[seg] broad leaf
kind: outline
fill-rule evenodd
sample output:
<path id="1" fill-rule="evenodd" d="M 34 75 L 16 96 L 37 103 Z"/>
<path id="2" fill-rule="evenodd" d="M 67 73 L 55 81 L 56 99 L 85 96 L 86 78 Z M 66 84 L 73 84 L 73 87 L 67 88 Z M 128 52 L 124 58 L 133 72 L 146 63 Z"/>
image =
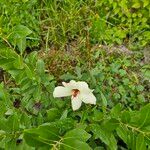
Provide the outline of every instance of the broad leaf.
<path id="1" fill-rule="evenodd" d="M 120 114 L 122 108 L 120 103 L 118 104 L 114 107 L 111 109 L 111 116 L 115 118 L 117 118 L 121 115 Z"/>
<path id="2" fill-rule="evenodd" d="M 137 138 L 136 139 L 136 150 L 146 150 L 146 145 L 145 140 L 143 134 L 138 134 Z"/>
<path id="3" fill-rule="evenodd" d="M 18 25 L 14 27 L 12 33 L 9 38 L 10 38 L 11 43 L 15 46 L 16 45 L 17 45 L 19 50 L 22 55 L 26 47 L 26 36 L 27 36 L 33 32 L 28 28 L 26 26 L 20 25 Z"/>
<path id="4" fill-rule="evenodd" d="M 92 126 L 91 124 L 91 129 L 94 134 L 96 137 L 97 138 L 98 138 L 103 142 L 112 150 L 116 150 L 117 148 L 117 142 L 112 132 L 110 132 L 106 130 L 102 127 L 100 125 L 94 124 Z"/>
<path id="5" fill-rule="evenodd" d="M 85 142 L 90 138 L 91 135 L 86 132 L 85 130 L 81 129 L 74 129 L 72 130 L 68 132 L 67 132 L 63 138 L 63 144 L 62 144 L 64 149 L 67 150 L 91 150 L 90 146 Z"/>

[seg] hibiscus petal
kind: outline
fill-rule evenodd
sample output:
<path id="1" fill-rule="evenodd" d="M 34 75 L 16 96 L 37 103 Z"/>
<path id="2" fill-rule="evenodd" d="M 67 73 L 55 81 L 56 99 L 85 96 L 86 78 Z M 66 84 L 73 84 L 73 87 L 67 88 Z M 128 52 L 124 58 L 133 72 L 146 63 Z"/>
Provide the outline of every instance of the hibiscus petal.
<path id="1" fill-rule="evenodd" d="M 87 88 L 85 89 L 89 88 L 87 83 L 83 81 L 79 81 L 77 82 L 79 87 L 83 88 Z"/>
<path id="2" fill-rule="evenodd" d="M 71 96 L 71 90 L 69 90 L 69 89 L 62 86 L 59 86 L 55 88 L 53 94 L 54 97 L 62 97 Z"/>
<path id="3" fill-rule="evenodd" d="M 76 88 L 80 90 L 79 91 L 83 92 L 87 92 L 87 93 L 92 91 L 93 90 L 89 89 L 89 87 L 87 83 L 83 81 L 78 81 L 77 84 L 78 88 Z"/>
<path id="4" fill-rule="evenodd" d="M 78 96 L 76 97 L 72 97 L 71 101 L 72 107 L 72 108 L 74 111 L 80 108 L 82 103 L 82 102 Z"/>
<path id="5" fill-rule="evenodd" d="M 77 89 L 77 82 L 73 80 L 72 79 L 69 83 L 63 82 L 62 83 L 66 88 L 73 89 Z"/>
<path id="6" fill-rule="evenodd" d="M 91 92 L 87 93 L 80 93 L 80 95 L 79 96 L 82 101 L 87 104 L 94 104 L 95 106 L 96 102 L 96 97 L 92 94 L 94 93 Z"/>

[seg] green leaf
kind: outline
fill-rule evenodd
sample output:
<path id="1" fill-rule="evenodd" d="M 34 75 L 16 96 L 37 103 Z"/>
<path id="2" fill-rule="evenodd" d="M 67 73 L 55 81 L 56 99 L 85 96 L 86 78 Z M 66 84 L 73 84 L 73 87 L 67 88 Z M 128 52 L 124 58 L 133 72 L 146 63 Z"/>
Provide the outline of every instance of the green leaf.
<path id="1" fill-rule="evenodd" d="M 24 70 L 26 74 L 29 79 L 33 79 L 34 77 L 33 71 L 26 65 L 25 66 L 25 70 Z"/>
<path id="2" fill-rule="evenodd" d="M 21 54 L 23 54 L 24 51 L 26 47 L 26 36 L 27 36 L 33 32 L 28 28 L 26 26 L 20 25 L 18 25 L 14 27 L 12 33 L 9 38 L 10 38 L 11 42 L 14 46 L 17 45 Z"/>
<path id="3" fill-rule="evenodd" d="M 24 133 L 24 138 L 27 144 L 34 147 L 39 146 L 39 147 L 44 146 L 49 147 L 49 148 L 53 145 L 51 144 L 56 144 L 57 140 L 59 142 L 61 139 L 62 134 L 67 131 L 71 129 L 73 125 L 73 121 L 69 119 L 65 119 L 63 120 L 59 120 L 55 122 L 50 123 L 46 123 L 36 128 L 30 129 L 25 130 Z"/>
<path id="4" fill-rule="evenodd" d="M 136 87 L 137 91 L 142 92 L 144 90 L 144 86 L 140 85 L 139 85 Z"/>
<path id="5" fill-rule="evenodd" d="M 6 101 L 7 103 L 8 98 L 5 102 L 5 99 L 4 101 L 0 101 L 0 118 L 2 119 L 3 118 L 5 113 L 8 109 L 5 103 Z"/>
<path id="6" fill-rule="evenodd" d="M 24 138 L 27 144 L 34 147 L 40 146 L 38 147 L 46 146 L 50 147 L 52 143 L 53 145 L 55 142 L 56 141 L 60 139 L 59 134 L 59 128 L 52 125 L 43 125 L 39 127 L 38 128 L 25 130 L 24 134 Z"/>
<path id="7" fill-rule="evenodd" d="M 13 131 L 18 131 L 19 129 L 19 122 L 20 124 L 19 120 L 19 116 L 16 114 L 13 115 L 8 117 L 7 124 L 7 125 L 9 128 L 9 130 L 15 132 Z"/>
<path id="8" fill-rule="evenodd" d="M 23 25 L 18 25 L 13 28 L 13 32 L 11 36 L 16 39 L 18 39 L 23 38 L 32 33 L 32 31 L 27 27 Z"/>
<path id="9" fill-rule="evenodd" d="M 16 38 L 16 43 L 18 47 L 21 54 L 21 56 L 26 48 L 26 38 L 24 37 L 25 38 L 17 39 Z"/>
<path id="10" fill-rule="evenodd" d="M 33 147 L 38 146 L 38 147 L 45 146 L 45 145 L 41 140 L 40 142 L 38 134 L 34 133 L 33 133 L 28 130 L 29 131 L 25 131 L 24 136 L 24 138 L 26 142 L 28 145 Z"/>
<path id="11" fill-rule="evenodd" d="M 39 135 L 40 138 L 44 140 L 45 139 L 49 140 L 49 143 L 54 143 L 54 141 L 56 141 L 60 139 L 60 135 L 59 137 L 60 133 L 60 129 L 56 126 L 52 125 L 54 124 L 45 125 L 47 124 L 40 126 L 37 131 Z"/>
<path id="12" fill-rule="evenodd" d="M 6 115 L 10 116 L 8 115 L 13 115 L 13 110 L 12 109 L 8 109 L 6 113 L 4 114 Z"/>
<path id="13" fill-rule="evenodd" d="M 3 118 L 0 119 L 0 130 L 6 131 L 9 132 L 14 132 L 19 131 L 19 122 L 20 124 L 19 119 L 20 116 L 16 114 L 12 114 L 14 115 L 9 116 L 7 119 Z"/>
<path id="14" fill-rule="evenodd" d="M 16 149 L 16 141 L 17 140 L 13 139 L 9 141 L 5 144 L 5 149 L 8 150 Z"/>
<path id="15" fill-rule="evenodd" d="M 128 130 L 125 126 L 121 126 L 119 127 L 118 127 L 116 131 L 117 131 L 118 136 L 127 144 L 128 138 Z"/>
<path id="16" fill-rule="evenodd" d="M 0 122 L 0 130 L 6 131 L 10 131 L 9 127 L 5 124 L 7 124 L 7 119 L 1 117 Z"/>
<path id="17" fill-rule="evenodd" d="M 94 134 L 96 137 L 97 138 L 101 139 L 101 141 L 105 143 L 111 150 L 116 150 L 117 148 L 117 142 L 112 132 L 110 132 L 106 130 L 101 126 L 96 124 L 92 124 L 94 125 L 91 125 L 91 129 Z"/>
<path id="18" fill-rule="evenodd" d="M 150 1 L 148 0 L 143 0 L 143 7 L 145 7 L 149 5 L 150 3 Z"/>
<path id="19" fill-rule="evenodd" d="M 25 143 L 25 140 L 22 140 L 21 143 L 17 144 L 17 145 L 15 149 L 16 150 L 35 150 L 35 148 L 30 146 Z"/>
<path id="20" fill-rule="evenodd" d="M 94 112 L 94 114 L 92 118 L 94 121 L 101 121 L 104 117 L 104 116 L 103 112 L 98 111 L 100 110 L 95 109 Z"/>
<path id="21" fill-rule="evenodd" d="M 99 147 L 94 148 L 94 150 L 105 150 L 105 148 L 101 146 L 97 146 Z"/>
<path id="22" fill-rule="evenodd" d="M 25 61 L 27 64 L 33 66 L 31 67 L 35 67 L 35 66 L 37 62 L 37 53 L 38 55 L 37 51 L 35 51 L 31 52 L 30 54 L 28 54 L 26 59 L 25 60 Z"/>
<path id="23" fill-rule="evenodd" d="M 64 137 L 62 138 L 64 139 L 63 142 L 63 146 L 65 150 L 71 150 L 75 149 L 82 150 L 91 150 L 90 146 L 85 142 L 90 138 L 91 135 L 86 132 L 85 130 L 81 129 L 74 129 L 66 133 Z"/>
<path id="24" fill-rule="evenodd" d="M 115 118 L 118 118 L 120 115 L 122 107 L 120 103 L 118 104 L 114 107 L 111 109 L 111 116 Z"/>
<path id="25" fill-rule="evenodd" d="M 64 74 L 60 76 L 60 79 L 65 80 L 69 80 L 76 79 L 76 76 L 73 75 L 69 73 L 65 73 L 67 74 Z"/>
<path id="26" fill-rule="evenodd" d="M 138 136 L 136 138 L 136 150 L 146 150 L 147 149 L 146 146 L 145 140 L 143 134 L 138 134 Z"/>
<path id="27" fill-rule="evenodd" d="M 62 145 L 63 145 L 64 150 L 92 150 L 88 144 L 79 140 L 75 139 L 71 140 L 73 139 L 67 139 L 65 140 L 64 140 Z"/>
<path id="28" fill-rule="evenodd" d="M 147 104 L 147 105 L 141 108 L 141 110 L 136 113 L 135 114 L 134 124 L 138 125 L 138 129 L 139 128 L 145 127 L 150 125 L 150 104 Z"/>
<path id="29" fill-rule="evenodd" d="M 37 62 L 36 66 L 37 74 L 42 77 L 43 76 L 45 75 L 45 65 L 43 60 L 41 59 L 40 58 Z"/>
<path id="30" fill-rule="evenodd" d="M 107 100 L 103 93 L 101 91 L 100 93 L 101 95 L 102 105 L 106 107 L 107 105 Z"/>
<path id="31" fill-rule="evenodd" d="M 81 72 L 81 68 L 77 66 L 75 69 L 75 73 L 76 73 L 79 79 L 81 79 L 82 76 Z"/>
<path id="32" fill-rule="evenodd" d="M 58 109 L 56 108 L 52 108 L 48 110 L 47 111 L 47 118 L 49 122 L 50 120 L 50 122 L 55 120 L 59 118 L 60 117 L 60 113 Z"/>
<path id="33" fill-rule="evenodd" d="M 65 134 L 64 138 L 77 139 L 81 141 L 85 142 L 92 136 L 85 131 L 85 130 L 77 128 L 78 129 L 74 129 L 70 131 Z"/>
<path id="34" fill-rule="evenodd" d="M 3 86 L 4 85 L 0 84 L 0 100 L 6 100 L 6 94 L 3 88 Z"/>
<path id="35" fill-rule="evenodd" d="M 12 49 L 5 47 L 0 47 L 0 67 L 1 67 L 5 70 L 16 69 L 14 68 L 21 69 L 23 68 L 23 61 L 17 53 Z"/>
<path id="36" fill-rule="evenodd" d="M 116 129 L 119 125 L 119 121 L 113 118 L 106 120 L 101 124 L 104 130 L 106 130 L 110 132 L 111 132 Z"/>
<path id="37" fill-rule="evenodd" d="M 128 143 L 127 144 L 129 149 L 134 149 L 132 150 L 136 149 L 136 136 L 135 132 L 129 132 L 128 135 Z"/>
<path id="38" fill-rule="evenodd" d="M 122 69 L 119 69 L 119 73 L 121 77 L 122 76 L 126 75 L 126 71 Z"/>
<path id="39" fill-rule="evenodd" d="M 133 4 L 132 7 L 133 8 L 140 8 L 141 4 L 140 6 L 140 2 L 137 2 Z"/>
<path id="40" fill-rule="evenodd" d="M 121 115 L 121 121 L 124 123 L 130 123 L 131 117 L 129 111 L 123 111 Z"/>
<path id="41" fill-rule="evenodd" d="M 67 118 L 68 114 L 68 110 L 67 109 L 63 111 L 61 116 L 60 120 L 65 119 Z"/>

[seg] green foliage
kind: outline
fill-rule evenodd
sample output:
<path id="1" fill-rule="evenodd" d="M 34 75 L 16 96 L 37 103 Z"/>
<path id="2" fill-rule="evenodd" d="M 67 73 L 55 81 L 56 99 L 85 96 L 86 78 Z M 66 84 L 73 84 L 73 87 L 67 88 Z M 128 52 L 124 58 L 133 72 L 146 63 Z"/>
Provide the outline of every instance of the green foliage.
<path id="1" fill-rule="evenodd" d="M 95 17 L 91 33 L 93 38 L 98 41 L 100 40 L 104 40 L 111 43 L 114 42 L 120 44 L 123 42 L 121 41 L 127 42 L 131 48 L 138 48 L 144 46 L 149 43 L 149 38 L 147 30 L 149 27 L 148 23 L 149 13 L 148 14 L 150 4 L 147 0 L 145 1 L 135 0 L 131 2 L 131 1 L 124 0 L 118 1 L 109 0 L 105 1 L 105 0 L 96 3 L 97 7 L 96 12 L 97 10 L 97 14 Z M 93 36 L 98 33 L 97 37 Z"/>
<path id="2" fill-rule="evenodd" d="M 26 37 L 33 32 L 27 28 L 28 27 L 21 25 L 17 25 L 19 26 L 15 26 L 13 29 L 12 33 L 9 37 L 11 42 L 14 46 L 14 48 L 17 44 L 19 50 L 21 54 L 22 55 L 26 48 Z"/>
<path id="3" fill-rule="evenodd" d="M 85 59 L 83 65 L 79 65 L 80 71 L 81 69 L 80 75 L 75 67 L 74 72 L 63 75 L 60 78 L 67 81 L 72 79 L 79 80 L 86 80 L 91 86 L 99 97 L 98 103 L 102 106 L 106 107 L 104 106 L 112 107 L 118 103 L 119 102 L 124 105 L 123 106 L 137 109 L 141 104 L 142 106 L 145 102 L 149 102 L 149 95 L 146 90 L 148 85 L 147 84 L 149 81 L 148 77 L 140 76 L 142 74 L 142 70 L 138 69 L 140 64 L 139 63 L 139 58 L 137 58 L 137 55 L 126 56 L 117 53 L 109 54 L 105 51 L 100 48 L 97 48 L 91 55 L 91 67 L 87 67 L 88 63 L 88 59 L 86 62 Z"/>
<path id="4" fill-rule="evenodd" d="M 110 44 L 114 43 L 119 44 L 124 43 L 128 44 L 129 48 L 138 49 L 146 45 L 150 42 L 149 35 L 150 34 L 148 30 L 149 26 L 149 10 L 150 4 L 148 1 L 144 1 L 136 0 L 132 2 L 126 0 L 116 1 L 111 0 L 93 1 L 85 1 L 81 0 L 77 2 L 78 1 L 71 1 L 67 0 L 54 2 L 56 1 L 50 0 L 52 1 L 45 1 L 42 4 L 42 8 L 44 7 L 43 13 L 46 13 L 46 17 L 44 19 L 44 27 L 46 23 L 47 33 L 46 35 L 51 42 L 57 45 L 66 44 L 70 41 L 73 41 L 77 37 L 81 36 L 83 37 L 89 38 L 91 42 L 96 43 L 101 43 Z M 47 15 L 50 18 L 54 18 L 52 19 L 47 19 Z"/>
<path id="5" fill-rule="evenodd" d="M 27 46 L 30 47 L 37 47 L 37 46 L 39 42 L 39 34 L 40 28 L 38 24 L 39 23 L 38 16 L 41 14 L 39 13 L 41 12 L 37 11 L 38 1 L 36 0 L 29 1 L 27 0 L 15 0 L 9 1 L 1 0 L 0 3 L 0 27 L 0 42 L 6 42 L 6 44 L 10 43 L 14 45 L 15 47 L 17 43 L 17 47 L 18 45 L 19 49 L 23 49 L 27 47 L 25 47 L 25 42 L 27 42 Z M 35 31 L 29 36 L 27 35 L 31 32 L 30 31 L 29 29 L 32 29 L 30 30 Z"/>
<path id="6" fill-rule="evenodd" d="M 147 0 L 135 0 L 131 2 L 124 0 L 103 0 L 99 1 L 87 0 L 62 0 L 64 1 L 44 0 L 40 1 L 36 0 L 12 0 L 8 2 L 1 0 L 0 5 L 0 76 L 2 76 L 0 86 L 0 149 L 5 150 L 47 150 L 51 149 L 70 150 L 102 150 L 106 149 L 115 150 L 119 149 L 124 150 L 143 150 L 150 149 L 150 120 L 149 87 L 149 66 L 148 61 L 143 61 L 140 53 L 135 54 L 129 51 L 127 55 L 120 47 L 115 47 L 115 51 L 120 50 L 123 54 L 116 52 L 111 52 L 111 48 L 103 46 L 105 44 L 125 44 L 131 48 L 138 49 L 149 44 L 149 13 L 150 2 Z M 58 99 L 53 97 L 53 92 L 56 85 L 63 81 L 67 82 L 73 79 L 79 81 L 86 81 L 89 85 L 97 99 L 96 106 L 83 104 L 79 111 L 72 111 L 70 99 L 66 98 Z M 34 51 L 40 45 L 43 52 Z M 65 46 L 67 51 L 56 50 Z M 96 44 L 100 44 L 94 48 L 90 47 Z M 54 50 L 49 52 L 51 46 Z M 72 47 L 76 47 L 75 51 Z"/>
<path id="7" fill-rule="evenodd" d="M 64 150 L 79 149 L 83 150 L 92 149 L 98 149 L 100 146 L 104 148 L 115 150 L 119 148 L 132 149 L 145 149 L 150 146 L 150 131 L 149 127 L 150 123 L 150 104 L 145 105 L 139 110 L 126 109 L 125 106 L 131 104 L 137 108 L 136 104 L 128 101 L 127 104 L 117 104 L 120 100 L 115 97 L 113 98 L 114 102 L 110 102 L 106 93 L 110 90 L 112 91 L 111 86 L 118 86 L 119 88 L 120 95 L 126 96 L 125 101 L 127 101 L 126 93 L 128 89 L 122 90 L 128 85 L 135 82 L 137 84 L 138 78 L 135 78 L 135 73 L 133 80 L 127 77 L 128 68 L 131 64 L 129 59 L 124 57 L 124 60 L 118 59 L 114 61 L 114 56 L 108 56 L 112 61 L 108 68 L 105 63 L 97 63 L 95 67 L 87 72 L 81 68 L 77 67 L 76 70 L 76 76 L 74 75 L 76 80 L 87 80 L 94 89 L 95 87 L 95 93 L 97 97 L 97 106 L 92 109 L 92 106 L 86 107 L 84 105 L 80 111 L 74 112 L 70 110 L 70 105 L 67 99 L 63 101 L 54 99 L 52 95 L 55 82 L 54 77 L 45 72 L 45 64 L 43 60 L 38 58 L 37 52 L 33 52 L 23 57 L 23 55 L 19 55 L 12 49 L 1 45 L 0 58 L 0 66 L 10 75 L 7 75 L 12 82 L 8 86 L 5 82 L 0 84 L 0 102 L 1 106 L 0 117 L 0 147 L 3 149 L 7 149 L 11 146 L 12 149 L 26 149 L 24 148 L 33 149 L 66 149 Z M 132 95 L 142 92 L 144 88 L 140 83 L 132 90 Z M 103 88 L 107 85 L 104 76 L 106 76 L 108 83 L 107 88 Z M 120 79 L 115 81 L 116 73 Z M 69 79 L 67 75 L 62 78 Z M 105 82 L 105 86 L 101 84 Z M 134 101 L 138 104 L 138 100 Z M 114 81 L 109 80 L 114 78 Z"/>
<path id="8" fill-rule="evenodd" d="M 131 2 L 127 0 L 106 0 L 96 1 L 90 0 L 86 1 L 66 0 L 61 1 L 47 0 L 37 1 L 39 0 L 25 1 L 17 1 L 17 0 L 9 2 L 3 0 L 0 2 L 1 6 L 0 30 L 1 36 L 1 40 L 8 43 L 12 43 L 9 37 L 14 31 L 14 27 L 19 25 L 23 25 L 32 30 L 32 34 L 26 38 L 28 47 L 36 47 L 40 44 L 39 41 L 41 35 L 42 42 L 47 52 L 50 46 L 57 48 L 61 48 L 71 44 L 75 41 L 81 41 L 86 38 L 86 45 L 99 43 L 98 44 L 123 44 L 127 45 L 130 49 L 140 49 L 145 46 L 149 44 L 150 40 L 149 23 L 149 12 L 150 4 L 148 0 L 135 0 Z M 23 48 L 25 44 L 25 39 L 20 41 L 22 43 L 19 49 Z"/>
<path id="9" fill-rule="evenodd" d="M 103 142 L 110 148 L 108 149 L 116 150 L 117 148 L 117 143 L 114 136 L 111 132 L 106 131 L 105 128 L 101 127 L 102 126 L 96 125 L 95 124 L 90 127 L 93 129 L 91 129 L 94 134 L 96 137 L 97 138 L 98 138 Z"/>

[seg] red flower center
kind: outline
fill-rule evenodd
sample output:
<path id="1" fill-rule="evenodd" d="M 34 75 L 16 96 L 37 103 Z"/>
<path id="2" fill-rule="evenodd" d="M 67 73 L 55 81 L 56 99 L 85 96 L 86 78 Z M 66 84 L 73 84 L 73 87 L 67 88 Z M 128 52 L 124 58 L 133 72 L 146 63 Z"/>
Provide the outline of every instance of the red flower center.
<path id="1" fill-rule="evenodd" d="M 75 97 L 81 92 L 77 89 L 73 89 L 72 92 L 72 96 Z"/>

